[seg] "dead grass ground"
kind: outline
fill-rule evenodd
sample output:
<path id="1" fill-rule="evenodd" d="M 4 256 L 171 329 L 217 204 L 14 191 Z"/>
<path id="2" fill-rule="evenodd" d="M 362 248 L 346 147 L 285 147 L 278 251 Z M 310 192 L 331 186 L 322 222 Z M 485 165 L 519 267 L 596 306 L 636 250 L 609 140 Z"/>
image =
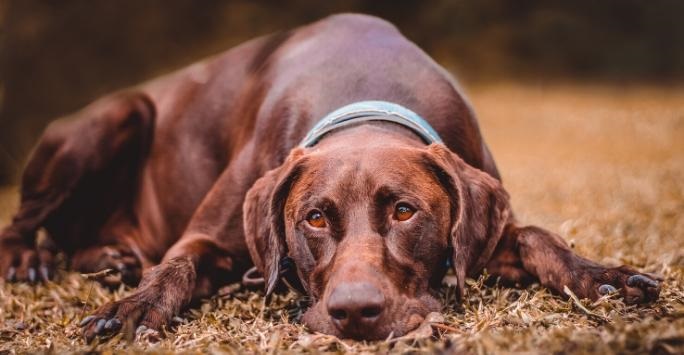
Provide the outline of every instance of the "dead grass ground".
<path id="1" fill-rule="evenodd" d="M 583 302 L 586 310 L 536 287 L 524 290 L 485 287 L 471 280 L 463 305 L 453 305 L 451 288 L 444 288 L 446 326 L 440 330 L 440 338 L 417 341 L 357 343 L 307 333 L 295 320 L 301 308 L 295 295 L 279 296 L 266 308 L 260 293 L 241 291 L 211 299 L 183 315 L 175 330 L 157 343 L 144 339 L 132 345 L 117 337 L 92 346 L 82 343 L 76 323 L 83 315 L 85 302 L 89 309 L 111 299 L 117 299 L 131 291 L 122 289 L 112 294 L 74 274 L 65 274 L 60 282 L 46 286 L 0 285 L 0 353 L 100 351 L 105 352 L 211 352 L 215 353 L 291 351 L 330 352 L 394 352 L 446 350 L 452 352 L 494 353 L 526 352 L 533 353 L 684 353 L 684 89 L 612 86 L 503 84 L 479 86 L 469 92 L 520 219 L 560 232 L 582 255 L 610 264 L 628 263 L 644 271 L 660 273 L 667 278 L 659 302 L 647 307 L 627 307 L 617 299 L 605 299 L 595 303 Z M 15 189 L 6 188 L 0 197 L 0 222 L 6 223 L 17 199 Z"/>

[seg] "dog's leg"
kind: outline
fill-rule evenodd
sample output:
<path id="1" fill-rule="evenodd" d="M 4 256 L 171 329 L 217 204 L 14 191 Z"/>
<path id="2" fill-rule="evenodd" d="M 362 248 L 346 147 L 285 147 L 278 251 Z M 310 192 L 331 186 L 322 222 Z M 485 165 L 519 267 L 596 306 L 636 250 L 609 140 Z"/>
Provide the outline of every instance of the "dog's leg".
<path id="1" fill-rule="evenodd" d="M 508 282 L 526 283 L 534 278 L 539 280 L 542 285 L 563 296 L 565 285 L 580 298 L 587 298 L 595 300 L 604 294 L 618 290 L 626 302 L 630 304 L 651 302 L 658 298 L 660 287 L 659 283 L 651 277 L 636 271 L 626 266 L 614 267 L 606 267 L 575 254 L 559 236 L 540 228 L 532 226 L 520 227 L 508 224 L 503 238 L 493 257 L 487 266 L 492 275 Z"/>
<path id="2" fill-rule="evenodd" d="M 39 278 L 46 280 L 53 276 L 53 261 L 52 251 L 36 246 L 36 231 L 43 226 L 59 248 L 69 247 L 76 250 L 98 239 L 97 233 L 111 211 L 121 204 L 121 193 L 117 198 L 117 187 L 124 184 L 121 178 L 129 179 L 137 167 L 131 166 L 139 161 L 150 142 L 154 116 L 153 105 L 143 94 L 127 93 L 104 98 L 87 107 L 73 118 L 56 121 L 46 129 L 29 161 L 22 178 L 20 207 L 11 224 L 0 232 L 0 276 L 12 281 L 35 281 Z M 132 185 L 132 181 L 127 181 L 128 186 Z"/>
<path id="3" fill-rule="evenodd" d="M 505 230 L 495 249 L 493 254 L 486 266 L 487 272 L 490 276 L 487 282 L 492 283 L 495 281 L 505 286 L 513 287 L 516 286 L 526 286 L 537 280 L 536 277 L 530 274 L 524 267 L 517 244 L 516 235 L 511 232 L 513 226 L 509 224 Z"/>
<path id="4" fill-rule="evenodd" d="M 145 272 L 138 288 L 135 293 L 119 301 L 107 303 L 95 311 L 82 321 L 83 333 L 87 342 L 91 341 L 95 336 L 114 333 L 124 329 L 124 333 L 130 333 L 141 326 L 154 329 L 159 329 L 170 322 L 173 317 L 178 314 L 193 301 L 210 296 L 221 286 L 229 282 L 238 281 L 250 263 L 242 225 L 242 205 L 245 193 L 251 184 L 251 180 L 244 178 L 248 175 L 245 166 L 253 166 L 251 154 L 243 153 L 224 171 L 197 210 L 183 236 L 168 250 L 160 264 Z"/>
<path id="5" fill-rule="evenodd" d="M 191 302 L 208 297 L 224 282 L 218 280 L 228 280 L 234 269 L 232 259 L 221 245 L 206 237 L 195 236 L 186 238 L 184 244 L 174 247 L 177 254 L 165 259 L 162 263 L 146 271 L 136 292 L 121 300 L 107 303 L 96 310 L 89 316 L 82 320 L 81 324 L 86 342 L 90 342 L 95 336 L 109 334 L 125 329 L 124 333 L 130 334 L 141 327 L 149 329 L 157 329 L 169 324 L 172 318 L 188 306 Z"/>

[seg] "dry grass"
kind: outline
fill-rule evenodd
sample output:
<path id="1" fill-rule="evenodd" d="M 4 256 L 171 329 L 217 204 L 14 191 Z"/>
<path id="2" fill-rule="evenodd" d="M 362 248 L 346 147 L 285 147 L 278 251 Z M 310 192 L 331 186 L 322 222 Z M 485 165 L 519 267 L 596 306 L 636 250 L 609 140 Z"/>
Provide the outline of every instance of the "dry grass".
<path id="1" fill-rule="evenodd" d="M 183 315 L 175 330 L 156 342 L 148 336 L 133 345 L 117 337 L 93 345 L 83 344 L 75 322 L 83 316 L 85 302 L 88 309 L 131 292 L 123 289 L 110 293 L 74 274 L 64 274 L 59 283 L 36 287 L 7 284 L 0 286 L 0 352 L 73 351 L 96 350 L 106 352 L 218 352 L 327 351 L 392 352 L 449 350 L 454 352 L 609 353 L 683 353 L 684 345 L 684 89 L 505 84 L 477 87 L 470 92 L 484 131 L 494 153 L 520 219 L 560 232 L 581 254 L 608 264 L 628 263 L 646 271 L 659 273 L 667 277 L 659 302 L 647 307 L 627 307 L 618 299 L 607 298 L 594 303 L 566 301 L 537 287 L 521 290 L 485 286 L 471 279 L 463 304 L 454 305 L 452 288 L 444 287 L 445 325 L 438 329 L 438 338 L 411 341 L 358 343 L 308 333 L 295 321 L 302 308 L 296 295 L 277 296 L 266 308 L 260 293 L 231 289 Z M 15 189 L 5 189 L 0 199 L 0 214 L 5 224 L 16 199 Z"/>

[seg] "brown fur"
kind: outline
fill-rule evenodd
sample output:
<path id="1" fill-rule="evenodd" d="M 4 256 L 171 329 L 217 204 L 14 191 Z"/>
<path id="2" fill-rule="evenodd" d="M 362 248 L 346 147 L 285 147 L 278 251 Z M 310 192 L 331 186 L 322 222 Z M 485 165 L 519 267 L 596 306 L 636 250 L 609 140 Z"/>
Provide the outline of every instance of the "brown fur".
<path id="1" fill-rule="evenodd" d="M 124 283 L 139 284 L 136 294 L 98 309 L 84 322 L 86 338 L 140 324 L 158 329 L 196 298 L 209 296 L 220 286 L 237 280 L 253 264 L 265 275 L 268 293 L 279 280 L 281 258 L 292 257 L 300 283 L 315 302 L 302 319 L 311 329 L 344 337 L 375 339 L 404 334 L 418 326 L 428 312 L 440 309 L 435 295 L 450 260 L 462 291 L 465 277 L 478 275 L 484 268 L 507 284 L 523 284 L 536 280 L 559 294 L 565 285 L 580 297 L 597 298 L 600 285 L 611 284 L 632 303 L 652 301 L 660 289 L 655 281 L 628 268 L 607 268 L 575 255 L 559 237 L 538 228 L 517 225 L 494 162 L 481 136 L 474 114 L 447 73 L 387 22 L 361 15 L 337 15 L 286 33 L 256 39 L 178 72 L 123 92 L 102 98 L 70 118 L 57 121 L 46 129 L 23 175 L 21 205 L 13 221 L 0 235 L 0 275 L 11 280 L 32 282 L 53 277 L 53 249 L 36 243 L 35 232 L 44 227 L 55 245 L 70 256 L 72 269 L 94 271 L 110 267 L 120 270 Z M 414 133 L 399 125 L 374 122 L 349 127 L 329 134 L 312 148 L 296 148 L 297 144 L 319 118 L 345 104 L 370 99 L 391 101 L 406 106 L 428 120 L 445 142 L 426 147 Z M 415 207 L 415 214 L 405 222 L 392 219 L 394 208 L 400 201 Z M 328 225 L 315 230 L 304 221 L 311 209 L 321 210 Z M 332 312 L 346 298 L 357 303 L 343 303 L 340 318 Z M 372 305 L 352 293 L 363 293 Z"/>

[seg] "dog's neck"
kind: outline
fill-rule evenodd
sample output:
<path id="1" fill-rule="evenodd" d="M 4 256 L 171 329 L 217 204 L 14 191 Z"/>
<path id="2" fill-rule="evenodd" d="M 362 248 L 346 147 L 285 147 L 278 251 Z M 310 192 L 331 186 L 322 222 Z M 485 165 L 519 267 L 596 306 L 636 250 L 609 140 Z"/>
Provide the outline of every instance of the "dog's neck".
<path id="1" fill-rule="evenodd" d="M 328 114 L 324 117 L 309 131 L 300 144 L 300 147 L 308 148 L 314 146 L 327 135 L 349 127 L 378 122 L 387 123 L 409 130 L 425 144 L 442 143 L 442 141 L 438 134 L 427 121 L 417 114 L 409 109 L 401 105 L 386 101 L 359 101 L 344 106 Z"/>
<path id="2" fill-rule="evenodd" d="M 358 145 L 360 144 L 370 148 L 376 145 L 380 147 L 395 146 L 404 146 L 419 147 L 427 145 L 423 139 L 413 131 L 407 127 L 384 121 L 367 121 L 341 128 L 331 132 L 322 137 L 316 145 L 311 148 L 324 150 L 338 146 Z"/>

